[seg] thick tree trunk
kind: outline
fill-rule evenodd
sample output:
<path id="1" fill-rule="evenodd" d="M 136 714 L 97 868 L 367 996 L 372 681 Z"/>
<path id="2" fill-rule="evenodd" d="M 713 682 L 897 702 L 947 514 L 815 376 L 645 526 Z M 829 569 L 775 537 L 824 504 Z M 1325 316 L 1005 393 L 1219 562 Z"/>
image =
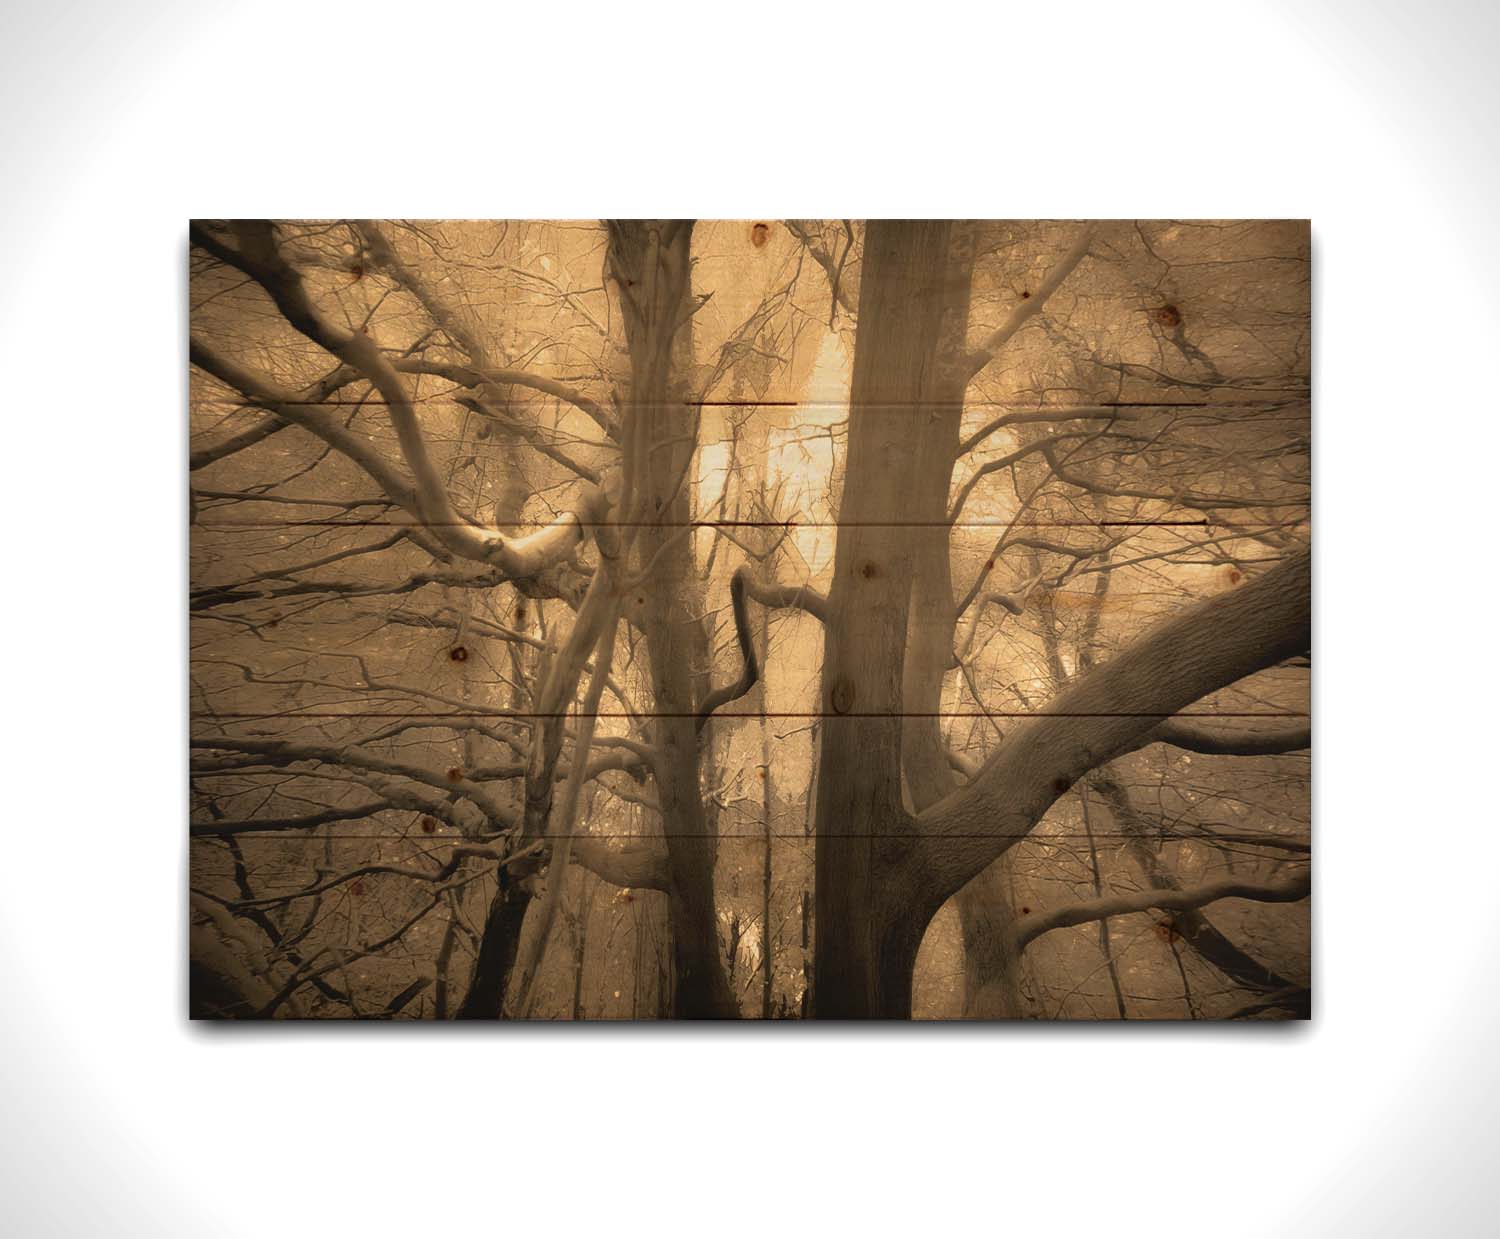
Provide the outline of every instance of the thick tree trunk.
<path id="1" fill-rule="evenodd" d="M 1020 952 L 1016 949 L 1013 928 L 1017 918 L 1009 885 L 1009 857 L 1002 857 L 969 882 L 954 898 L 960 919 L 964 953 L 964 980 L 963 1013 L 965 1019 L 1021 1019 L 1029 1014 L 1021 992 Z"/>
<path id="2" fill-rule="evenodd" d="M 910 528 L 912 464 L 921 458 L 924 438 L 943 415 L 934 405 L 942 396 L 934 363 L 944 322 L 944 288 L 952 227 L 947 221 L 871 222 L 867 227 L 852 383 L 848 451 L 826 631 L 821 707 L 824 714 L 817 801 L 814 1011 L 817 1018 L 906 1017 L 910 1012 L 913 965 L 923 930 L 934 908 L 918 906 L 905 874 L 916 841 L 912 821 L 902 804 L 902 676 L 913 582 Z"/>
<path id="3" fill-rule="evenodd" d="M 940 380 L 935 402 L 929 407 L 922 451 L 912 478 L 911 514 L 916 524 L 911 533 L 914 555 L 911 620 L 903 673 L 902 765 L 910 809 L 918 814 L 955 790 L 959 784 L 947 754 L 942 723 L 945 679 L 954 666 L 954 632 L 957 620 L 951 573 L 951 527 L 946 521 L 953 466 L 957 456 L 966 381 L 955 376 L 965 351 L 974 252 L 972 227 L 954 224 L 944 289 L 944 317 L 934 361 Z M 1011 945 L 1010 928 L 1015 919 L 1003 857 L 954 896 L 964 945 L 964 1017 L 974 1019 L 1020 1018 L 1024 1013 L 1019 984 L 1019 955 Z"/>
<path id="4" fill-rule="evenodd" d="M 923 931 L 938 907 L 1029 833 L 1051 805 L 1088 771 L 1126 749 L 1151 727 L 1206 694 L 1307 648 L 1311 636 L 1307 555 L 1295 554 L 1256 580 L 1159 625 L 1009 733 L 1004 744 L 967 785 L 942 795 L 941 730 L 903 725 L 903 676 L 910 665 L 928 702 L 942 694 L 931 669 L 951 651 L 951 615 L 935 630 L 920 625 L 907 651 L 914 579 L 912 515 L 935 488 L 912 484 L 942 457 L 928 454 L 935 441 L 952 442 L 946 419 L 955 416 L 965 374 L 949 372 L 938 344 L 961 298 L 947 280 L 954 228 L 946 222 L 873 222 L 867 229 L 852 383 L 847 459 L 833 577 L 827 602 L 821 711 L 824 717 L 817 796 L 816 925 L 813 1010 L 817 1018 L 905 1018 L 910 1012 L 912 969 Z M 924 809 L 907 810 L 902 801 L 904 765 L 913 802 L 938 796 Z M 947 649 L 933 634 L 948 627 Z M 916 562 L 945 559 L 925 552 Z"/>

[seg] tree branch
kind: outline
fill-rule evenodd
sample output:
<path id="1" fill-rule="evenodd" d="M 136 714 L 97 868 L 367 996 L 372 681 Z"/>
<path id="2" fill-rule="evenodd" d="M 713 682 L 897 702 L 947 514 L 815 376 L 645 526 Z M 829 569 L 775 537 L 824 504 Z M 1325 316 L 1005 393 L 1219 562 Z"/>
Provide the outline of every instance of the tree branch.
<path id="1" fill-rule="evenodd" d="M 260 756 L 269 764 L 284 765 L 307 761 L 365 771 L 376 775 L 400 777 L 447 792 L 455 792 L 471 801 L 496 828 L 514 826 L 515 816 L 510 807 L 498 801 L 485 789 L 455 770 L 446 775 L 371 753 L 357 747 L 270 739 L 218 737 L 190 739 L 190 748 L 211 749 Z M 385 795 L 390 788 L 381 787 L 376 789 Z M 214 773 L 211 768 L 199 773 Z"/>
<path id="2" fill-rule="evenodd" d="M 1033 295 L 1015 308 L 1006 323 L 984 340 L 979 347 L 964 360 L 965 378 L 969 383 L 993 360 L 1001 348 L 1023 327 L 1040 312 L 1048 300 L 1086 256 L 1098 226 L 1090 223 L 1083 229 L 1074 245 L 1046 277 Z"/>
<path id="3" fill-rule="evenodd" d="M 415 490 L 410 480 L 382 455 L 370 447 L 367 440 L 349 430 L 327 410 L 303 399 L 303 393 L 293 393 L 279 387 L 263 376 L 221 355 L 199 338 L 190 338 L 190 363 L 238 392 L 249 402 L 270 412 L 287 423 L 302 427 L 354 462 L 379 484 L 389 499 L 420 519 Z"/>
<path id="4" fill-rule="evenodd" d="M 1025 918 L 1015 928 L 1016 947 L 1021 949 L 1039 936 L 1057 929 L 1074 926 L 1109 917 L 1139 912 L 1154 908 L 1166 910 L 1191 910 L 1225 898 L 1239 898 L 1263 902 L 1296 902 L 1309 896 L 1311 887 L 1310 871 L 1304 871 L 1280 883 L 1255 883 L 1234 879 L 1225 879 L 1182 890 L 1151 890 L 1106 896 L 1065 906 Z"/>
<path id="5" fill-rule="evenodd" d="M 1311 641 L 1310 553 L 1304 549 L 1242 587 L 1214 597 L 1156 626 L 1104 665 L 1082 677 L 1043 710 L 1017 727 L 971 782 L 921 814 L 916 821 L 926 839 L 921 877 L 929 898 L 940 902 L 1031 831 L 1052 803 L 1086 773 L 1123 752 L 1178 711 L 1214 691 L 1309 648 Z"/>
<path id="6" fill-rule="evenodd" d="M 321 812 L 298 817 L 277 819 L 272 818 L 237 821 L 224 820 L 191 824 L 189 829 L 190 836 L 228 836 L 243 833 L 311 829 L 322 825 L 366 818 L 393 807 L 384 800 L 343 808 L 333 808 Z"/>
<path id="7" fill-rule="evenodd" d="M 847 262 L 852 242 L 852 237 L 841 260 L 836 261 L 832 255 L 801 221 L 788 219 L 783 221 L 786 227 L 825 272 L 829 281 L 831 293 L 839 307 L 852 318 L 857 314 L 857 308 L 843 280 L 843 269 Z"/>
<path id="8" fill-rule="evenodd" d="M 1312 730 L 1310 721 L 1289 728 L 1272 731 L 1234 731 L 1202 726 L 1183 720 L 1168 720 L 1147 733 L 1136 747 L 1162 743 L 1201 754 L 1247 756 L 1283 754 L 1307 749 L 1311 746 Z"/>
<path id="9" fill-rule="evenodd" d="M 612 885 L 623 888 L 651 889 L 665 892 L 671 889 L 669 861 L 665 848 L 656 842 L 645 840 L 618 845 L 613 840 L 583 835 L 572 838 L 571 860 Z"/>
<path id="10" fill-rule="evenodd" d="M 745 587 L 746 569 L 742 566 L 732 574 L 730 585 L 733 618 L 742 662 L 742 672 L 735 682 L 710 691 L 699 708 L 696 726 L 700 735 L 715 710 L 746 695 L 759 680 L 760 672 L 745 604 Z"/>
<path id="11" fill-rule="evenodd" d="M 259 443 L 293 424 L 279 416 L 267 414 L 245 429 L 205 448 L 192 451 L 189 458 L 189 472 L 197 471 L 219 460 L 242 451 Z"/>
<path id="12" fill-rule="evenodd" d="M 444 482 L 428 454 L 415 409 L 397 370 L 365 332 L 347 332 L 328 321 L 313 303 L 299 273 L 282 257 L 268 221 L 239 221 L 235 226 L 242 245 L 236 252 L 194 224 L 191 230 L 192 242 L 242 271 L 260 284 L 290 324 L 368 379 L 384 400 L 403 455 L 414 480 L 415 507 L 426 526 L 444 547 L 465 558 L 497 565 L 513 577 L 532 575 L 564 558 L 584 539 L 586 526 L 601 519 L 609 504 L 602 491 L 593 486 L 586 490 L 576 513 L 570 513 L 534 534 L 514 539 L 463 520 L 453 507 Z"/>
<path id="13" fill-rule="evenodd" d="M 823 594 L 807 585 L 788 585 L 773 581 L 758 580 L 742 567 L 736 575 L 743 573 L 742 581 L 745 595 L 769 609 L 798 609 L 824 623 L 827 618 L 827 599 Z"/>

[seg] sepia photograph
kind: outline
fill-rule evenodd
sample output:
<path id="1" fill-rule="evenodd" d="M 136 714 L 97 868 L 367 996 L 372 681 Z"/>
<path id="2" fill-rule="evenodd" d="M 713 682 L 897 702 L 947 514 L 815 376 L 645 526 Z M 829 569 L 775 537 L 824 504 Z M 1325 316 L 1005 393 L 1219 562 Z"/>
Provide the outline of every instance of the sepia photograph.
<path id="1" fill-rule="evenodd" d="M 204 1019 L 1271 1020 L 1310 1016 L 1311 248 L 1307 221 L 785 220 L 718 221 L 197 220 L 191 228 L 191 1015 Z"/>
<path id="2" fill-rule="evenodd" d="M 1485 644 L 1499 423 L 1484 371 L 1499 334 L 1500 8 L 1471 0 L 855 5 L 843 0 L 543 5 L 65 0 L 0 16 L 0 334 L 6 362 L 5 814 L 0 877 L 0 1234 L 25 1239 L 466 1239 L 494 1234 L 622 1239 L 970 1236 L 1489 1239 L 1500 1205 L 1498 990 L 1500 837 L 1486 790 L 1500 682 Z"/>

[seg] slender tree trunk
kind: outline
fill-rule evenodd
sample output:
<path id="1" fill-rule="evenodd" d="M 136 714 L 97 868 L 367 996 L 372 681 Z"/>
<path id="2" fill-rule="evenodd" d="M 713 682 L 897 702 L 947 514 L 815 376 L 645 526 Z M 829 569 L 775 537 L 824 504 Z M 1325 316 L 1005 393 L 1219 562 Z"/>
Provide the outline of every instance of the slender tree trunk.
<path id="1" fill-rule="evenodd" d="M 801 921 L 800 944 L 803 960 L 803 987 L 799 1002 L 799 1018 L 805 1019 L 809 1018 L 811 1006 L 813 975 L 811 937 L 811 915 L 812 903 L 811 892 L 803 890 L 801 900 Z"/>
<path id="2" fill-rule="evenodd" d="M 586 871 L 580 870 L 578 905 L 575 921 L 573 963 L 573 986 L 570 1019 L 577 1021 L 583 1019 L 582 996 L 589 921 L 592 909 L 597 884 Z"/>
<path id="3" fill-rule="evenodd" d="M 502 1019 L 510 978 L 520 940 L 521 929 L 532 900 L 531 891 L 513 878 L 507 867 L 502 865 L 497 871 L 498 885 L 487 914 L 479 949 L 464 1001 L 457 1013 L 457 1019 Z"/>
<path id="4" fill-rule="evenodd" d="M 772 893 L 774 873 L 775 801 L 772 725 L 770 718 L 769 672 L 770 609 L 761 607 L 759 623 L 755 633 L 756 652 L 762 672 L 753 697 L 757 710 L 760 750 L 759 776 L 764 847 L 761 892 L 761 1019 L 773 1018 L 775 947 L 772 931 Z M 748 462 L 755 473 L 757 503 L 755 512 L 758 517 L 770 519 L 768 503 L 770 463 L 769 435 L 763 427 L 748 436 L 747 450 Z M 776 575 L 777 544 L 768 544 L 761 566 L 773 579 Z"/>
<path id="5" fill-rule="evenodd" d="M 690 223 L 686 221 L 623 222 L 610 225 L 610 263 L 621 297 L 632 368 L 629 410 L 640 490 L 637 509 L 645 523 L 637 543 L 646 575 L 634 597 L 650 660 L 655 703 L 654 738 L 659 754 L 658 794 L 672 880 L 669 894 L 675 975 L 674 1014 L 680 1018 L 735 1018 L 739 1012 L 725 976 L 719 945 L 713 888 L 716 843 L 704 810 L 696 710 L 707 675 L 707 639 L 693 595 L 697 580 L 693 564 L 691 482 L 699 413 L 672 378 L 674 351 L 682 348 L 678 334 L 689 321 Z"/>
<path id="6" fill-rule="evenodd" d="M 572 700 L 588 657 L 595 645 L 602 625 L 614 613 L 613 585 L 608 577 L 597 573 L 561 649 L 552 659 L 536 695 L 532 748 L 526 775 L 523 838 L 544 838 L 550 818 L 555 792 L 555 774 L 563 743 L 567 703 Z M 502 1019 L 522 927 L 533 897 L 533 878 L 543 861 L 531 858 L 522 864 L 501 865 L 497 871 L 497 888 L 490 906 L 467 996 L 457 1016 L 461 1019 Z"/>
<path id="7" fill-rule="evenodd" d="M 1117 964 L 1112 951 L 1112 944 L 1108 917 L 1101 917 L 1098 923 L 1098 935 L 1100 947 L 1114 995 L 1119 1018 L 1123 1020 L 1129 1018 Z M 1087 792 L 1081 787 L 1079 794 L 1080 808 L 1088 843 L 1092 879 L 1096 897 L 1103 896 L 1103 885 Z"/>
<path id="8" fill-rule="evenodd" d="M 762 989 L 761 1018 L 768 1020 L 772 1018 L 774 974 L 774 947 L 771 922 L 772 904 L 774 832 L 774 798 L 771 727 L 767 714 L 768 696 L 763 675 L 761 685 L 762 709 L 760 719 L 762 806 L 764 845 L 761 900 L 761 941 Z M 762 609 L 759 646 L 762 667 L 767 666 L 769 638 L 769 611 Z"/>
<path id="9" fill-rule="evenodd" d="M 523 867 L 498 867 L 497 887 L 489 905 L 479 947 L 462 1004 L 455 1014 L 456 1019 L 503 1019 L 510 977 L 517 953 L 521 929 L 533 898 L 532 883 L 528 880 L 537 867 L 529 863 Z M 525 495 L 510 483 L 515 479 L 507 474 L 492 516 L 497 525 L 510 529 L 521 519 Z M 513 676 L 510 709 L 524 710 L 522 673 L 532 661 L 519 643 L 508 644 Z M 522 596 L 515 605 L 514 622 L 524 630 L 531 626 L 529 600 Z M 473 768 L 475 733 L 470 728 L 464 732 L 465 767 Z M 451 945 L 445 938 L 444 975 L 439 978 L 442 1007 L 447 1007 L 446 965 Z M 464 678 L 464 699 L 469 700 L 470 657 L 461 662 Z M 502 452 L 496 462 L 504 471 L 513 455 Z M 545 826 L 545 812 L 550 809 L 550 770 L 548 774 L 549 796 L 540 821 Z M 464 591 L 463 614 L 467 620 L 469 591 Z M 541 675 L 536 675 L 536 692 L 542 691 Z M 541 603 L 531 604 L 539 611 Z"/>

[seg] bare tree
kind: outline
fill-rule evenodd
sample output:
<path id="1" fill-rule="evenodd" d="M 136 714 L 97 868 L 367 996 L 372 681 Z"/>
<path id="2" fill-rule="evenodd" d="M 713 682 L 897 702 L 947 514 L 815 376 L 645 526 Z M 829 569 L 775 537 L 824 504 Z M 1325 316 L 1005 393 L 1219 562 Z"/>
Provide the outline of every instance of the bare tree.
<path id="1" fill-rule="evenodd" d="M 1212 1011 L 1305 1012 L 1305 971 L 1268 961 L 1204 910 L 1224 899 L 1275 910 L 1306 895 L 1306 852 L 1284 828 L 1305 798 L 1306 690 L 1298 679 L 1308 637 L 1306 231 L 1284 224 L 614 223 L 603 225 L 206 221 L 193 226 L 194 1006 L 202 1015 L 486 1018 L 584 1010 L 585 954 L 600 954 L 600 1013 L 722 1017 L 803 1009 L 816 1016 L 909 1016 L 919 947 L 963 952 L 967 1015 L 1061 1013 L 1102 966 L 1114 1016 L 1133 1014 L 1132 977 L 1177 986 L 1186 1013 L 1199 1014 L 1209 972 L 1229 987 Z M 1250 770 L 1270 771 L 1275 800 L 1164 846 L 1169 797 L 1231 796 Z M 1132 946 L 1137 920 L 1166 929 L 1153 961 Z M 1198 753 L 1192 774 L 1152 755 Z M 1206 843 L 1225 859 L 1209 871 L 1190 849 Z M 583 896 L 580 870 L 616 894 Z"/>

